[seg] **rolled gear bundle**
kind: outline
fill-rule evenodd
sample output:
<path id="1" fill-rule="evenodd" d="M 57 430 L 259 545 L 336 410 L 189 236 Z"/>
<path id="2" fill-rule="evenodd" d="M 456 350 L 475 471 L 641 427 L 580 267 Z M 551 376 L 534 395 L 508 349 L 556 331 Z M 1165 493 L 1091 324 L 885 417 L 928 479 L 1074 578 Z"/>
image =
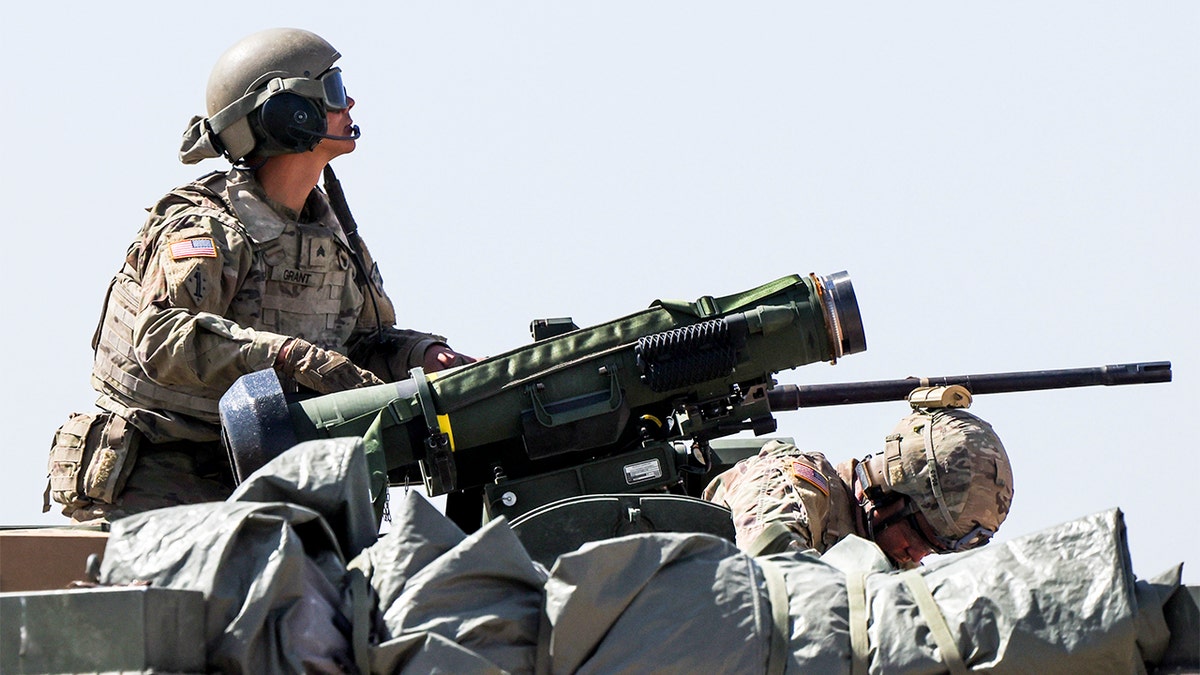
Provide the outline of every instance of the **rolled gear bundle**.
<path id="1" fill-rule="evenodd" d="M 843 556 L 837 546 L 822 558 L 843 571 L 847 595 L 852 672 L 905 673 L 980 670 L 997 673 L 1139 672 L 1143 662 L 1137 625 L 1139 610 L 1120 511 L 1111 510 L 958 556 L 929 558 L 922 568 L 901 573 L 863 575 L 862 556 Z M 813 609 L 808 603 L 797 603 L 793 590 L 811 586 L 813 580 L 789 574 L 786 561 L 779 560 L 788 581 L 793 625 L 803 625 L 803 615 Z M 811 637 L 793 633 L 793 646 L 811 641 Z"/>
<path id="2" fill-rule="evenodd" d="M 316 512 L 292 504 L 213 502 L 158 509 L 115 521 L 101 567 L 100 583 L 107 585 L 147 583 L 157 587 L 198 591 L 204 594 L 206 659 L 208 670 L 231 673 L 336 672 L 337 663 L 352 661 L 350 637 L 338 629 L 342 595 L 340 583 L 345 568 L 334 537 Z"/>
<path id="3" fill-rule="evenodd" d="M 919 673 L 981 669 L 998 673 L 1138 672 L 1143 666 L 1139 608 L 1119 511 L 1112 510 L 1002 544 L 939 560 L 923 569 L 892 573 L 877 546 L 851 535 L 820 558 L 793 552 L 753 559 L 726 542 L 700 535 L 651 534 L 599 542 L 559 558 L 547 586 L 548 642 L 546 672 L 615 672 L 645 664 L 668 664 L 678 672 Z"/>
<path id="4" fill-rule="evenodd" d="M 355 554 L 374 541 L 377 527 L 370 505 L 365 454 L 360 439 L 336 439 L 298 445 L 249 477 L 227 502 L 212 502 L 159 509 L 117 520 L 113 525 L 100 572 L 100 582 L 109 586 L 147 582 L 159 587 L 198 591 L 204 593 L 206 658 L 210 672 L 341 672 L 345 663 L 366 662 L 368 617 L 371 606 L 361 575 L 347 574 L 344 551 Z"/>
<path id="5" fill-rule="evenodd" d="M 388 533 L 350 563 L 350 569 L 364 574 L 378 599 L 376 639 L 370 650 L 371 671 L 381 673 L 417 673 L 440 672 L 471 673 L 534 673 L 540 630 L 546 570 L 532 560 L 504 519 L 494 520 L 468 537 L 422 497 L 411 491 L 394 511 L 396 517 Z"/>
<path id="6" fill-rule="evenodd" d="M 360 440 L 303 443 L 253 474 L 235 498 L 295 501 L 198 504 L 154 511 L 115 522 L 101 573 L 103 584 L 149 581 L 158 586 L 205 592 L 209 667 L 228 672 L 290 672 L 313 668 L 332 670 L 353 659 L 364 672 L 430 672 L 435 666 L 460 672 L 633 672 L 655 667 L 684 672 L 958 673 L 969 669 L 1000 673 L 1138 672 L 1164 653 L 1162 601 L 1180 581 L 1149 586 L 1132 575 L 1121 512 L 1106 511 L 1017 539 L 953 556 L 935 557 L 924 568 L 896 574 L 876 545 L 851 534 L 820 557 L 795 551 L 754 558 L 718 537 L 695 534 L 641 534 L 596 542 L 558 558 L 550 573 L 531 560 L 501 517 L 468 538 L 424 500 L 412 493 L 398 506 L 394 528 L 345 567 L 340 550 L 357 550 L 371 539 L 365 458 Z M 335 535 L 327 522 L 352 531 Z"/>

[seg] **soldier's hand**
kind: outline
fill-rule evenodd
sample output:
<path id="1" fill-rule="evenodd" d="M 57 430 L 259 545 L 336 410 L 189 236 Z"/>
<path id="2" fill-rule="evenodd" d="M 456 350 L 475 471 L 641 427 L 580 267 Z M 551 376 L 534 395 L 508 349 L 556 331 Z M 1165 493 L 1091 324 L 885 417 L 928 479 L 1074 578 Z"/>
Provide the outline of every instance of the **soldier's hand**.
<path id="1" fill-rule="evenodd" d="M 427 373 L 475 362 L 475 358 L 457 352 L 443 344 L 436 344 L 429 347 L 425 352 L 423 362 L 423 368 Z"/>
<path id="2" fill-rule="evenodd" d="M 282 347 L 277 357 L 275 367 L 281 374 L 291 377 L 296 383 L 322 394 L 326 394 L 361 387 L 385 383 L 370 372 L 359 368 L 343 355 L 337 352 L 320 348 L 300 338 L 290 338 Z"/>

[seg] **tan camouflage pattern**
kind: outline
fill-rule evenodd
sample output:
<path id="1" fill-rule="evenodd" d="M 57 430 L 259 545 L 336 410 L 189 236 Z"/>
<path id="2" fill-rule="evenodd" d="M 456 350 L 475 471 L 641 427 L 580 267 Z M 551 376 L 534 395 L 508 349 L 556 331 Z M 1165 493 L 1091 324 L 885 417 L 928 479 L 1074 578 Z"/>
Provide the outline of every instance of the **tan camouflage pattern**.
<path id="1" fill-rule="evenodd" d="M 853 494 L 850 486 L 851 465 L 835 469 L 821 453 L 802 452 L 794 444 L 771 440 L 754 456 L 741 461 L 715 478 L 704 491 L 702 498 L 731 508 L 738 547 L 753 554 L 763 553 L 763 535 L 774 524 L 783 525 L 793 538 L 787 548 L 812 549 L 822 553 L 848 535 L 856 533 Z"/>
<path id="2" fill-rule="evenodd" d="M 1010 510 L 1013 494 L 1013 474 L 1005 448 L 989 423 L 959 408 L 933 411 L 919 411 L 901 420 L 888 437 L 886 477 L 892 489 L 909 496 L 938 533 L 951 538 L 961 537 L 978 525 L 997 531 Z M 925 445 L 925 426 L 931 424 L 938 484 L 942 492 L 946 515 L 938 504 L 931 485 Z"/>
<path id="3" fill-rule="evenodd" d="M 135 464 L 142 436 L 125 419 L 109 413 L 97 443 L 93 443 L 89 438 L 88 448 L 91 452 L 91 456 L 86 462 L 86 468 L 82 482 L 82 493 L 92 500 L 111 502 L 122 491 Z"/>
<path id="4" fill-rule="evenodd" d="M 218 398 L 243 374 L 271 367 L 286 336 L 299 336 L 320 347 L 344 353 L 353 335 L 376 328 L 376 314 L 386 327 L 396 320 L 393 305 L 383 291 L 378 270 L 364 250 L 377 298 L 364 304 L 345 237 L 323 193 L 314 189 L 301 215 L 269 203 L 248 171 L 235 169 L 225 174 L 213 173 L 167 195 L 153 209 L 112 284 L 94 342 L 96 357 L 92 381 L 100 394 L 99 405 L 127 418 L 155 443 L 177 440 L 209 441 L 219 439 Z M 172 257 L 171 244 L 209 238 L 215 243 L 216 257 Z"/>
<path id="5" fill-rule="evenodd" d="M 52 441 L 47 470 L 48 480 L 43 512 L 49 511 L 49 499 L 73 508 L 81 503 L 86 502 L 85 491 L 80 482 L 85 470 L 85 455 L 88 444 L 97 445 L 110 412 L 72 413 L 68 420 L 56 430 Z"/>
<path id="6" fill-rule="evenodd" d="M 214 479 L 197 475 L 197 463 L 194 456 L 185 452 L 167 451 L 138 456 L 136 468 L 130 475 L 124 489 L 113 502 L 81 500 L 63 507 L 63 514 L 75 522 L 112 521 L 119 518 L 154 509 L 184 504 L 225 500 L 232 492 L 232 487 Z"/>

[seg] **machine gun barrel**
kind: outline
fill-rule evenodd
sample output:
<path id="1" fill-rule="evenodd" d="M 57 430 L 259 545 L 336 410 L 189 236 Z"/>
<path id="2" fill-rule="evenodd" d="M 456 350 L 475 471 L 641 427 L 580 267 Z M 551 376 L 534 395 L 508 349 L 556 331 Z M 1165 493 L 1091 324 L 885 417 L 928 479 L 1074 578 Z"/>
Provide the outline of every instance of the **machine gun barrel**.
<path id="1" fill-rule="evenodd" d="M 902 379 L 844 383 L 807 385 L 777 385 L 768 391 L 768 401 L 772 411 L 796 410 L 802 408 L 903 400 L 917 387 L 960 385 L 966 387 L 973 395 L 1093 386 L 1108 386 L 1165 382 L 1170 382 L 1172 378 L 1170 361 L 1159 361 L 1111 365 L 1085 368 L 994 373 L 924 378 L 910 377 Z"/>

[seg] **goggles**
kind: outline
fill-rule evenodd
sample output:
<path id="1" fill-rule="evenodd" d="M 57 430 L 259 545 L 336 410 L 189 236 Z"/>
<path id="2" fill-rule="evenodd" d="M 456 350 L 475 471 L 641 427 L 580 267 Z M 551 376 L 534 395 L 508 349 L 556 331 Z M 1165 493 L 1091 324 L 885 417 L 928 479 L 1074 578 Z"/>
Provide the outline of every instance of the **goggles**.
<path id="1" fill-rule="evenodd" d="M 875 524 L 875 529 L 879 531 L 902 520 L 906 520 L 912 530 L 917 533 L 934 552 L 940 553 L 970 550 L 987 544 L 995 532 L 978 524 L 963 536 L 956 538 L 945 537 L 937 533 L 922 515 L 918 508 L 910 500 L 900 511 Z"/>
<path id="2" fill-rule="evenodd" d="M 342 80 L 340 68 L 332 67 L 316 79 L 304 78 L 276 78 L 268 82 L 266 86 L 245 95 L 211 117 L 209 123 L 212 133 L 220 133 L 265 103 L 267 99 L 281 92 L 290 92 L 314 101 L 320 101 L 327 111 L 335 112 L 347 109 L 349 105 L 349 100 Z"/>
<path id="3" fill-rule="evenodd" d="M 267 89 L 270 94 L 280 91 L 289 91 L 316 101 L 321 101 L 327 111 L 335 112 L 348 109 L 348 97 L 344 86 L 340 68 L 332 67 L 316 79 L 300 78 L 279 79 L 269 83 Z"/>
<path id="4" fill-rule="evenodd" d="M 332 67 L 316 80 L 322 84 L 323 95 L 322 99 L 326 109 L 332 112 L 348 109 L 348 97 L 343 82 L 340 68 Z"/>
<path id="5" fill-rule="evenodd" d="M 976 525 L 973 529 L 961 537 L 955 539 L 944 537 L 932 532 L 927 532 L 921 528 L 916 528 L 923 538 L 936 547 L 939 552 L 955 552 L 973 549 L 987 544 L 995 532 L 980 525 Z"/>
<path id="6" fill-rule="evenodd" d="M 937 552 L 955 552 L 973 549 L 987 544 L 995 532 L 978 524 L 963 536 L 956 538 L 945 537 L 937 533 L 923 517 L 919 517 L 917 511 L 907 515 L 911 527 Z"/>

